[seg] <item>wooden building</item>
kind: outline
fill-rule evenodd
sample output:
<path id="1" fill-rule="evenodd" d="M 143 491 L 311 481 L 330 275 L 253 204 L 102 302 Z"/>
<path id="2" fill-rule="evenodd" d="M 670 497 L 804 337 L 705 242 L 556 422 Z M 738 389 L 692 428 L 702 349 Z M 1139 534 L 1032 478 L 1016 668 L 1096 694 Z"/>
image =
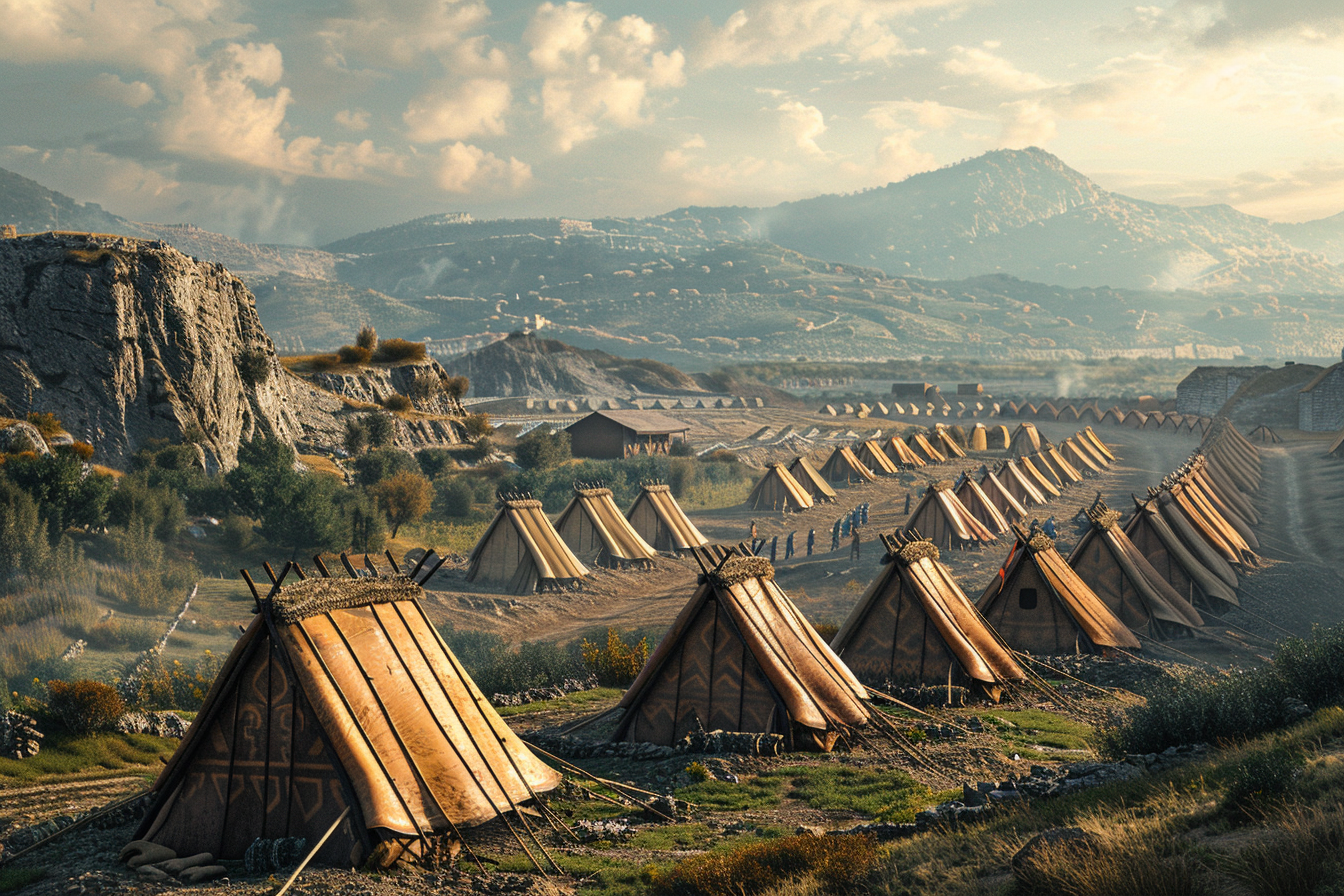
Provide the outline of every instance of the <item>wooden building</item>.
<path id="1" fill-rule="evenodd" d="M 577 457 L 608 459 L 628 457 L 640 454 L 667 454 L 674 443 L 685 440 L 690 425 L 653 411 L 619 410 L 601 410 L 592 413 L 569 426 L 566 430 L 571 438 L 571 452 Z"/>

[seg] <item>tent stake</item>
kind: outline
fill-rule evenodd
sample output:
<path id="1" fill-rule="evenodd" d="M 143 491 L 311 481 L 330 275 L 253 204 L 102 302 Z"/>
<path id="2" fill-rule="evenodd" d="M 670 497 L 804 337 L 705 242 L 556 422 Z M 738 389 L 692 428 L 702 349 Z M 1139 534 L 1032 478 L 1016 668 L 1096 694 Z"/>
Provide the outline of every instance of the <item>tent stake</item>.
<path id="1" fill-rule="evenodd" d="M 352 807 L 348 805 L 337 819 L 331 825 L 323 836 L 306 856 L 276 893 L 275 896 L 282 896 L 291 886 L 310 861 L 350 813 Z"/>

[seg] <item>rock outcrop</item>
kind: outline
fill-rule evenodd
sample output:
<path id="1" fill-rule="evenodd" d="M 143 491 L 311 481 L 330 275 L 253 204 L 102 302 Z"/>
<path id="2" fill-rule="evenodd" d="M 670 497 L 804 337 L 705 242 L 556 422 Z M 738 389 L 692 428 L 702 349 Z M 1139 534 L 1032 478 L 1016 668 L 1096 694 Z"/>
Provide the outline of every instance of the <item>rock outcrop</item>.
<path id="1" fill-rule="evenodd" d="M 242 282 L 221 266 L 192 259 L 161 242 L 83 234 L 46 234 L 0 241 L 0 400 L 15 417 L 34 411 L 54 413 L 75 437 L 94 444 L 99 461 L 118 466 L 150 438 L 191 439 L 203 447 L 207 467 L 230 468 L 236 464 L 238 445 L 261 432 L 292 444 L 304 431 L 291 402 L 302 391 L 277 360 L 274 347 L 257 316 L 254 299 Z"/>
<path id="2" fill-rule="evenodd" d="M 437 361 L 429 359 L 390 366 L 373 364 L 361 366 L 353 371 L 324 371 L 311 374 L 309 378 L 313 384 L 330 393 L 364 403 L 383 404 L 393 395 L 401 395 L 409 398 L 415 410 L 428 414 L 451 416 L 462 416 L 465 412 L 461 404 L 451 393 L 448 374 Z"/>

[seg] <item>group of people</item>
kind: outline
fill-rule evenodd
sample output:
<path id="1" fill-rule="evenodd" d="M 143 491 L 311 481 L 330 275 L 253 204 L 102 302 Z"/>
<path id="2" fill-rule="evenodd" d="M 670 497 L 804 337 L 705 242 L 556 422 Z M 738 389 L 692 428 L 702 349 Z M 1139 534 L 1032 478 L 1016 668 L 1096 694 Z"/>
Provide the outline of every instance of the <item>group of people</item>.
<path id="1" fill-rule="evenodd" d="M 831 552 L 839 550 L 842 539 L 849 539 L 851 548 L 851 559 L 859 559 L 861 541 L 860 528 L 868 524 L 870 504 L 866 502 L 857 506 L 836 520 L 832 527 Z M 754 554 L 761 556 L 768 543 L 770 562 L 776 562 L 779 548 L 780 536 L 774 536 L 768 541 L 758 537 L 757 521 L 752 520 L 750 527 L 750 543 Z M 798 552 L 797 531 L 790 531 L 785 538 L 783 559 L 788 560 Z M 816 528 L 809 530 L 806 539 L 806 556 L 812 556 L 816 549 Z"/>

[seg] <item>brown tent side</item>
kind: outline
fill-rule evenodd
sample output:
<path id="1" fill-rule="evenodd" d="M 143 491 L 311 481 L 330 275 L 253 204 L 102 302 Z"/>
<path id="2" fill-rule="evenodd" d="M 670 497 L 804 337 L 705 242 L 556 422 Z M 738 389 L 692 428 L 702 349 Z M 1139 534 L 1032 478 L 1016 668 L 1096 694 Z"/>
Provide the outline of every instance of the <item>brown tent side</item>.
<path id="1" fill-rule="evenodd" d="M 967 456 L 965 451 L 959 446 L 947 430 L 938 427 L 935 432 L 937 440 L 937 448 L 946 458 L 964 458 Z"/>
<path id="2" fill-rule="evenodd" d="M 1009 531 L 1009 522 L 1000 511 L 997 505 L 970 475 L 963 472 L 954 491 L 958 499 L 968 512 L 988 530 L 997 536 Z"/>
<path id="3" fill-rule="evenodd" d="M 1031 457 L 1024 456 L 1016 458 L 1016 466 L 1026 480 L 1036 487 L 1047 499 L 1060 497 L 1061 493 L 1059 485 L 1056 480 L 1041 471 Z"/>
<path id="4" fill-rule="evenodd" d="M 1061 455 L 1057 448 L 1048 445 L 1041 453 L 1040 457 L 1048 457 L 1050 464 L 1059 476 L 1064 484 L 1073 484 L 1083 481 L 1083 474 Z"/>
<path id="5" fill-rule="evenodd" d="M 672 494 L 670 486 L 660 483 L 647 483 L 642 486 L 640 494 L 626 515 L 632 527 L 644 540 L 658 551 L 670 553 L 679 553 L 706 545 L 708 541 L 689 519 Z"/>
<path id="6" fill-rule="evenodd" d="M 1210 571 L 1189 549 L 1170 527 L 1151 499 L 1145 502 L 1135 498 L 1136 512 L 1125 525 L 1124 532 L 1162 578 L 1178 593 L 1197 606 L 1215 608 L 1225 605 L 1238 606 L 1239 601 L 1233 588 Z"/>
<path id="7" fill-rule="evenodd" d="M 255 838 L 301 837 L 314 845 L 345 810 L 351 810 L 316 856 L 318 862 L 349 867 L 372 861 L 385 868 L 406 852 L 420 853 L 428 836 L 460 836 L 461 829 L 493 819 L 559 783 L 559 775 L 536 758 L 502 721 L 440 638 L 419 605 L 420 585 L 404 575 L 308 580 L 274 588 L 230 654 L 186 736 L 152 788 L 155 800 L 136 835 L 186 856 L 208 851 L 218 859 L 240 860 Z"/>
<path id="8" fill-rule="evenodd" d="M 1011 438 L 1008 430 L 1005 425 L 1000 424 L 989 427 L 988 434 L 988 446 L 989 450 L 1007 450 L 1011 444 Z"/>
<path id="9" fill-rule="evenodd" d="M 940 463 L 947 459 L 943 453 L 933 446 L 924 433 L 917 432 L 911 434 L 908 438 L 908 444 L 911 449 L 929 463 Z"/>
<path id="10" fill-rule="evenodd" d="M 905 531 L 913 531 L 943 548 L 959 548 L 989 544 L 996 540 L 995 535 L 974 517 L 958 499 L 952 489 L 953 483 L 948 480 L 930 483 L 925 493 L 911 513 L 904 527 Z"/>
<path id="11" fill-rule="evenodd" d="M 588 575 L 589 571 L 560 537 L 544 512 L 540 501 L 524 497 L 502 499 L 498 512 L 471 552 L 466 580 L 505 588 L 509 593 L 526 594 L 551 588 L 572 587 Z"/>
<path id="12" fill-rule="evenodd" d="M 985 465 L 981 469 L 980 485 L 982 490 L 1008 522 L 1016 522 L 1024 519 L 1027 513 L 1027 505 L 1015 495 L 1009 485 Z"/>
<path id="13" fill-rule="evenodd" d="M 625 711 L 612 739 L 671 745 L 695 729 L 782 734 L 788 749 L 830 749 L 842 731 L 868 723 L 867 692 L 838 657 L 823 642 L 790 599 L 773 581 L 773 568 L 763 558 L 730 556 L 706 576 L 620 702 Z"/>
<path id="14" fill-rule="evenodd" d="M 1082 435 L 1095 450 L 1107 463 L 1114 462 L 1116 457 L 1106 444 L 1099 438 L 1089 425 L 1082 430 Z"/>
<path id="15" fill-rule="evenodd" d="M 997 702 L 1005 685 L 1026 679 L 1012 655 L 979 615 L 939 559 L 938 549 L 929 541 L 897 536 L 882 538 L 887 550 L 885 567 L 867 589 L 832 641 L 832 648 L 860 679 L 880 684 L 935 685 L 953 681 L 973 685 Z"/>
<path id="16" fill-rule="evenodd" d="M 996 472 L 997 478 L 1007 491 L 1025 508 L 1047 503 L 1050 498 L 1038 483 L 1019 465 L 1010 460 L 1005 460 L 999 466 Z"/>
<path id="17" fill-rule="evenodd" d="M 819 472 L 824 479 L 833 484 L 843 483 L 848 484 L 870 482 L 875 479 L 874 473 L 860 462 L 848 445 L 841 445 L 834 450 Z"/>
<path id="18" fill-rule="evenodd" d="M 1203 620 L 1187 599 L 1175 591 L 1148 562 L 1118 525 L 1120 514 L 1106 506 L 1099 496 L 1085 512 L 1091 526 L 1082 536 L 1068 558 L 1068 563 L 1110 610 L 1131 629 L 1159 639 L 1193 634 L 1194 629 L 1203 625 Z"/>
<path id="19" fill-rule="evenodd" d="M 603 487 L 575 488 L 575 494 L 553 525 L 563 541 L 577 556 L 595 557 L 598 564 L 608 567 L 651 566 L 658 553 L 634 529 L 615 505 L 611 489 Z"/>
<path id="20" fill-rule="evenodd" d="M 1024 422 L 1019 424 L 1012 434 L 1008 449 L 1010 456 L 1017 457 L 1036 455 L 1041 449 L 1043 440 L 1034 424 L 1029 422 Z"/>
<path id="21" fill-rule="evenodd" d="M 809 492 L 815 502 L 834 502 L 837 498 L 837 494 L 819 473 L 804 456 L 798 455 L 788 467 L 788 472 L 803 488 Z"/>
<path id="22" fill-rule="evenodd" d="M 811 508 L 814 504 L 811 494 L 795 480 L 782 463 L 771 463 L 746 500 L 747 506 L 754 510 L 766 510 L 788 512 L 797 512 Z"/>
<path id="23" fill-rule="evenodd" d="M 1055 549 L 1054 542 L 1034 527 L 1030 533 L 1014 526 L 1017 538 L 1002 568 L 976 604 L 978 610 L 1009 646 L 1016 650 L 1037 654 L 1100 653 L 1112 648 L 1135 650 L 1140 648 L 1139 641 L 1075 573 Z"/>
<path id="24" fill-rule="evenodd" d="M 899 473 L 899 469 L 892 461 L 875 440 L 869 439 L 861 442 L 855 454 L 858 461 L 878 475 L 895 475 Z"/>
<path id="25" fill-rule="evenodd" d="M 918 468 L 926 466 L 926 462 L 915 453 L 906 442 L 894 435 L 889 438 L 884 450 L 890 460 L 899 468 Z"/>
<path id="26" fill-rule="evenodd" d="M 1095 475 L 1101 473 L 1101 465 L 1091 457 L 1070 438 L 1063 441 L 1060 447 L 1060 455 L 1078 471 L 1085 474 L 1089 473 Z"/>

